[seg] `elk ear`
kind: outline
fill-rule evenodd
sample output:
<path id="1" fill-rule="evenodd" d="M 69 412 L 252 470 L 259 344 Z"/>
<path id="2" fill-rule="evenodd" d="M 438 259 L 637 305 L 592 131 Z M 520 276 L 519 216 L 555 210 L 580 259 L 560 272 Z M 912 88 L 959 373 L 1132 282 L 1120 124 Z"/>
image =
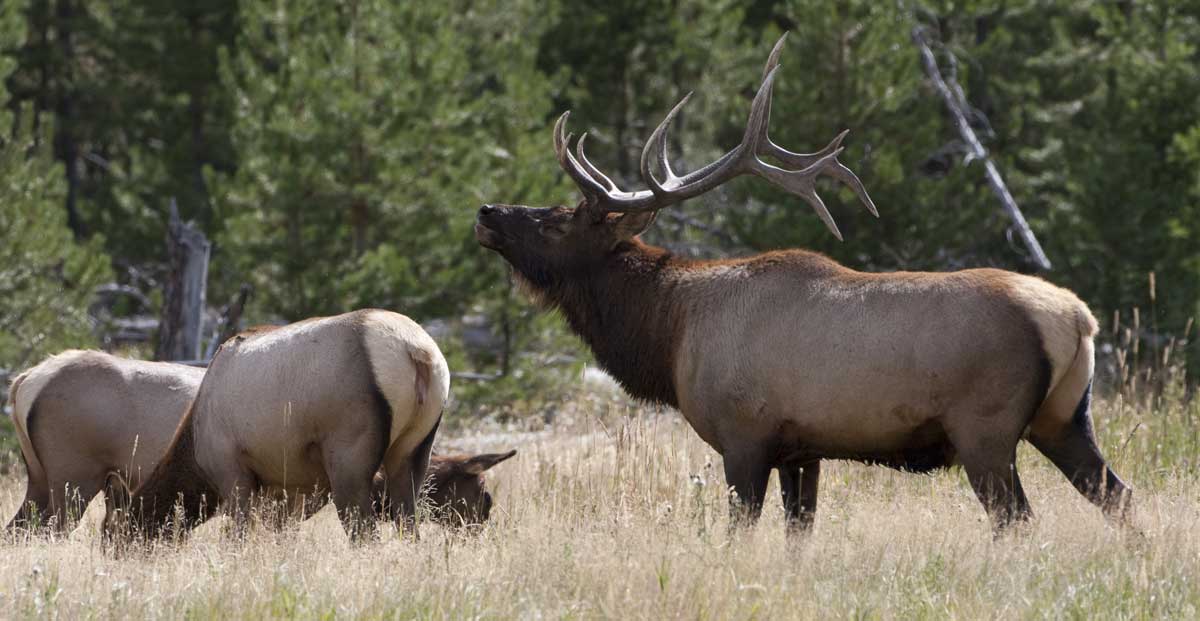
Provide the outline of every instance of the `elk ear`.
<path id="1" fill-rule="evenodd" d="M 514 456 L 518 451 L 512 450 L 505 453 L 498 453 L 482 454 L 471 457 L 462 464 L 461 469 L 465 473 L 473 475 L 479 475 L 500 463 Z"/>
<path id="2" fill-rule="evenodd" d="M 622 239 L 630 239 L 644 232 L 655 220 L 657 213 L 656 211 L 648 211 L 646 212 L 636 212 L 612 215 L 609 219 L 609 223 L 613 228 L 617 236 Z"/>

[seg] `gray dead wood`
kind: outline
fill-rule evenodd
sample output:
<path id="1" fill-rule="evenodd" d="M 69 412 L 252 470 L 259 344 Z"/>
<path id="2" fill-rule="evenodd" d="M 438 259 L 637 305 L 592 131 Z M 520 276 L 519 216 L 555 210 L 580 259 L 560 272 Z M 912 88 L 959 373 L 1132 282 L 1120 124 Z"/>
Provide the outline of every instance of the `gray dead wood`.
<path id="1" fill-rule="evenodd" d="M 966 103 L 962 99 L 961 89 L 955 81 L 952 90 L 940 72 L 936 59 L 925 36 L 923 28 L 919 26 L 913 29 L 912 37 L 920 52 L 922 63 L 931 81 L 954 119 L 958 132 L 971 151 L 972 159 L 978 159 L 983 162 L 986 176 L 988 181 L 1008 216 L 1012 219 L 1013 223 L 1030 254 L 1033 262 L 1040 270 L 1047 271 L 1053 267 L 1004 182 L 997 168 L 968 122 L 963 109 Z"/>
<path id="2" fill-rule="evenodd" d="M 207 271 L 210 252 L 210 244 L 202 232 L 180 219 L 175 201 L 171 199 L 170 205 L 167 240 L 168 262 L 168 273 L 164 281 L 164 294 L 162 316 L 159 327 L 159 341 L 155 356 L 157 360 L 183 360 L 198 359 L 201 355 L 201 340 Z"/>

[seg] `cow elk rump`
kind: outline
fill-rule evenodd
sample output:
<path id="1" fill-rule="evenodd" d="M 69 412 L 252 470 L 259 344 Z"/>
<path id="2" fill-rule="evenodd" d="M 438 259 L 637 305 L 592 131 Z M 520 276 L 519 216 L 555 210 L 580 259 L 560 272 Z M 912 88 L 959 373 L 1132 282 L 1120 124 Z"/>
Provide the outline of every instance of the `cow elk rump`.
<path id="1" fill-rule="evenodd" d="M 219 503 L 242 525 L 253 494 L 294 499 L 303 507 L 330 496 L 346 530 L 356 541 L 373 535 L 377 507 L 375 488 L 381 486 L 388 500 L 381 509 L 407 531 L 413 529 L 417 494 L 426 474 L 431 448 L 449 389 L 449 372 L 440 350 L 420 326 L 403 315 L 379 310 L 365 310 L 332 317 L 306 320 L 276 329 L 246 333 L 230 339 L 219 349 L 160 463 L 126 498 L 118 498 L 106 516 L 105 531 L 113 535 L 135 533 L 154 539 L 168 527 L 184 532 L 213 515 Z"/>

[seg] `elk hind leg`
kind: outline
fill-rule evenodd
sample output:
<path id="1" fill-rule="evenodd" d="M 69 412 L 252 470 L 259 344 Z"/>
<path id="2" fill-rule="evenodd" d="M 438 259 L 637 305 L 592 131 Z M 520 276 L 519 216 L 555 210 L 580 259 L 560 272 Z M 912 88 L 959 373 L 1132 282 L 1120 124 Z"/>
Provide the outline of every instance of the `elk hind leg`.
<path id="1" fill-rule="evenodd" d="M 1032 512 L 1022 487 L 1016 466 L 1016 448 L 1023 430 L 1017 426 L 1027 419 L 1017 416 L 1012 412 L 997 412 L 987 416 L 972 417 L 969 423 L 948 431 L 950 441 L 977 497 L 983 505 L 992 521 L 994 532 L 998 535 L 1015 522 L 1027 520 L 1032 517 Z M 1022 421 L 1005 426 L 1002 421 Z"/>
<path id="2" fill-rule="evenodd" d="M 417 535 L 416 518 L 417 503 L 427 472 L 433 444 L 441 422 L 439 418 L 432 429 L 410 454 L 405 455 L 394 446 L 388 453 L 384 465 L 383 494 L 385 498 L 382 505 L 403 533 Z"/>
<path id="3" fill-rule="evenodd" d="M 1016 440 L 1005 442 L 1005 446 L 989 446 L 979 443 L 969 444 L 965 447 L 956 444 L 955 448 L 973 489 L 992 521 L 994 531 L 999 535 L 1015 522 L 1027 520 L 1032 517 L 1032 512 L 1022 487 L 1016 467 Z"/>
<path id="4" fill-rule="evenodd" d="M 1101 508 L 1107 518 L 1119 523 L 1125 523 L 1131 499 L 1131 490 L 1110 468 L 1101 454 L 1097 444 L 1089 411 L 1091 386 L 1089 384 L 1077 406 L 1073 417 L 1060 430 L 1052 431 L 1037 428 L 1031 429 L 1030 442 L 1058 468 L 1081 494 L 1091 502 Z"/>
<path id="5" fill-rule="evenodd" d="M 377 538 L 376 519 L 372 501 L 372 481 L 378 466 L 378 448 L 375 440 L 364 438 L 360 445 L 337 451 L 324 450 L 324 465 L 329 481 L 331 496 L 344 530 L 353 542 L 360 543 Z"/>
<path id="6" fill-rule="evenodd" d="M 10 532 L 23 529 L 28 530 L 40 530 L 44 529 L 50 508 L 50 488 L 44 477 L 34 477 L 31 473 L 28 479 L 24 499 L 5 529 Z"/>

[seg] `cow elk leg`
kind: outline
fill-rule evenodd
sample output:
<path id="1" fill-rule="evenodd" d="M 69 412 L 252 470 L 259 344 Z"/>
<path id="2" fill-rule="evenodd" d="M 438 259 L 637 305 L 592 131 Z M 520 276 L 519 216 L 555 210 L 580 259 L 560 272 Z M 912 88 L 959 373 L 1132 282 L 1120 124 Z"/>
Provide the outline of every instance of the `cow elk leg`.
<path id="1" fill-rule="evenodd" d="M 1132 493 L 1130 489 L 1110 468 L 1100 453 L 1094 437 L 1089 418 L 1078 416 L 1063 428 L 1058 437 L 1043 437 L 1031 434 L 1030 442 L 1057 467 L 1083 496 L 1102 510 L 1107 518 L 1117 524 L 1126 525 Z"/>
<path id="2" fill-rule="evenodd" d="M 103 480 L 94 480 L 94 477 L 81 476 L 59 480 L 52 480 L 50 490 L 50 501 L 53 517 L 54 529 L 61 534 L 69 533 L 79 521 L 89 503 L 101 490 L 103 486 Z M 79 484 L 73 484 L 69 481 L 75 481 Z"/>
<path id="3" fill-rule="evenodd" d="M 44 480 L 36 481 L 31 478 L 28 482 L 25 497 L 14 516 L 7 525 L 6 530 L 11 533 L 19 529 L 41 529 L 46 525 L 46 521 L 49 517 L 48 512 L 50 505 L 50 494 L 48 486 Z"/>
<path id="4" fill-rule="evenodd" d="M 377 537 L 375 514 L 372 509 L 370 474 L 344 472 L 331 475 L 332 499 L 343 527 L 353 543 L 362 543 L 370 541 Z"/>
<path id="5" fill-rule="evenodd" d="M 376 519 L 372 501 L 372 481 L 379 464 L 377 458 L 371 459 L 371 454 L 377 455 L 378 448 L 372 447 L 376 440 L 364 437 L 358 446 L 345 447 L 336 451 L 325 449 L 324 465 L 330 484 L 330 492 L 340 520 L 347 534 L 353 543 L 365 543 L 377 538 Z"/>
<path id="6" fill-rule="evenodd" d="M 226 499 L 226 509 L 233 522 L 233 531 L 237 539 L 242 540 L 247 534 L 250 519 L 251 503 L 258 486 L 257 478 L 249 471 L 240 468 L 235 476 L 225 485 L 221 487 L 221 496 Z"/>
<path id="7" fill-rule="evenodd" d="M 787 525 L 787 534 L 802 534 L 811 531 L 815 518 L 820 472 L 820 461 L 813 461 L 803 464 L 791 462 L 779 467 L 780 484 Z"/>
<path id="8" fill-rule="evenodd" d="M 434 440 L 441 423 L 440 417 L 430 432 L 407 457 L 389 451 L 384 464 L 385 507 L 402 533 L 415 538 L 418 534 L 416 520 L 417 500 L 427 472 Z"/>
<path id="9" fill-rule="evenodd" d="M 731 527 L 746 526 L 756 521 L 760 515 L 769 478 L 771 467 L 760 450 L 749 450 L 742 452 L 730 452 L 724 455 L 724 467 L 727 483 L 732 490 L 731 501 Z"/>

